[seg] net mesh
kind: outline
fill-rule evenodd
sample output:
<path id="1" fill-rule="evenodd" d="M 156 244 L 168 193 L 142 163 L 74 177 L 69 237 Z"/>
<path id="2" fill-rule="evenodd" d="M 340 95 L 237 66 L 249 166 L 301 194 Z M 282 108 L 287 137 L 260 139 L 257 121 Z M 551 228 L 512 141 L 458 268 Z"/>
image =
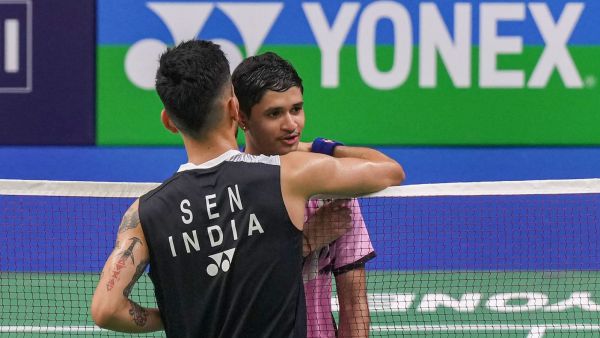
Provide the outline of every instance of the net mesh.
<path id="1" fill-rule="evenodd" d="M 513 194 L 501 189 L 470 194 L 482 184 L 463 184 L 459 192 L 437 188 L 412 192 L 409 187 L 351 201 L 352 221 L 363 221 L 369 235 L 353 228 L 332 245 L 319 248 L 307 257 L 304 269 L 309 317 L 309 335 L 323 335 L 329 330 L 332 314 L 337 324 L 352 305 L 352 290 L 366 289 L 369 310 L 355 306 L 348 318 L 369 318 L 370 336 L 512 337 L 552 337 L 557 336 L 598 337 L 600 332 L 600 195 L 597 180 L 560 182 L 568 193 L 544 190 L 544 183 L 517 182 L 524 191 Z M 89 194 L 81 192 L 86 189 L 56 182 L 32 186 L 30 182 L 4 182 L 0 183 L 0 336 L 127 336 L 94 327 L 89 311 L 89 304 L 103 265 L 113 248 L 118 225 L 125 210 L 148 186 L 126 185 L 94 186 Z M 143 306 L 155 306 L 152 284 L 144 273 L 130 297 Z M 366 260 L 366 286 L 362 286 L 355 268 Z M 309 214 L 330 201 L 315 201 Z M 159 332 L 147 336 L 164 336 Z"/>

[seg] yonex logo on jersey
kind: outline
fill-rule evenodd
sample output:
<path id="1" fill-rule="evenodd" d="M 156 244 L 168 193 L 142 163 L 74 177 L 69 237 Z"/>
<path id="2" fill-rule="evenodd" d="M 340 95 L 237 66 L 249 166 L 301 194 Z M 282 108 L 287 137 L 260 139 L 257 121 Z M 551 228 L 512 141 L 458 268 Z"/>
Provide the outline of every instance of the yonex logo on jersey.
<path id="1" fill-rule="evenodd" d="M 0 68 L 0 93 L 27 93 L 32 91 L 32 5 L 30 0 L 15 0 L 8 2 L 0 1 Z"/>
<path id="2" fill-rule="evenodd" d="M 217 275 L 220 270 L 224 272 L 229 271 L 233 258 L 235 252 L 235 248 L 209 256 L 215 263 L 208 265 L 206 269 L 207 274 L 213 277 Z"/>

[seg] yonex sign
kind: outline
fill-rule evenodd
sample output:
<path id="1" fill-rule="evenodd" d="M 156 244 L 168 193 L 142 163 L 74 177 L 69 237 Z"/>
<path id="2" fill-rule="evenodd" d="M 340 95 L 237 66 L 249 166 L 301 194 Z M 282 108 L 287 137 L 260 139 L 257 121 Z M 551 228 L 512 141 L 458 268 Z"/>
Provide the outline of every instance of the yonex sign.
<path id="1" fill-rule="evenodd" d="M 501 36 L 498 32 L 498 25 L 502 22 L 524 21 L 527 8 L 533 17 L 546 46 L 526 86 L 538 88 L 545 87 L 554 69 L 558 71 L 567 87 L 582 88 L 582 80 L 566 47 L 568 40 L 584 9 L 584 3 L 568 3 L 559 18 L 554 19 L 546 3 L 480 3 L 479 8 L 479 86 L 492 88 L 519 88 L 525 85 L 524 70 L 498 70 L 497 59 L 502 54 L 520 54 L 523 50 L 522 38 L 518 36 Z M 410 70 L 413 45 L 412 19 L 404 6 L 400 3 L 389 1 L 379 1 L 367 5 L 358 19 L 356 44 L 359 71 L 363 79 L 370 87 L 380 89 L 392 89 L 400 86 L 407 80 Z M 454 36 L 452 37 L 435 3 L 422 2 L 419 9 L 419 87 L 435 87 L 437 83 L 436 68 L 436 55 L 440 55 L 455 86 L 463 88 L 471 87 L 471 53 L 473 30 L 472 5 L 468 3 L 456 3 L 454 7 Z M 319 3 L 305 3 L 303 7 L 321 51 L 322 61 L 322 87 L 337 87 L 339 82 L 339 51 L 347 37 L 350 27 L 356 19 L 360 3 L 343 3 L 334 22 L 328 22 Z M 389 71 L 379 71 L 376 62 L 376 31 L 378 23 L 383 20 L 388 20 L 392 22 L 395 39 L 393 65 Z"/>
<path id="2" fill-rule="evenodd" d="M 573 292 L 566 298 L 552 302 L 547 293 L 522 291 L 487 295 L 480 293 L 466 293 L 457 297 L 453 295 L 441 293 L 429 293 L 420 295 L 414 294 L 386 293 L 372 293 L 368 295 L 371 312 L 405 312 L 412 311 L 424 314 L 440 311 L 446 309 L 461 313 L 473 313 L 483 308 L 489 311 L 497 313 L 544 312 L 564 312 L 576 309 L 588 312 L 600 312 L 600 305 L 595 301 L 595 297 L 589 292 Z M 339 303 L 336 297 L 332 298 L 333 311 L 339 311 Z"/>
<path id="3" fill-rule="evenodd" d="M 596 0 L 554 0 L 536 1 L 514 0 L 430 0 L 416 1 L 360 0 L 333 1 L 317 0 L 290 1 L 200 0 L 137 0 L 133 1 L 103 0 L 98 3 L 98 96 L 97 143 L 102 144 L 181 144 L 178 137 L 164 132 L 159 120 L 148 119 L 148 114 L 162 106 L 153 88 L 158 57 L 166 48 L 184 40 L 197 38 L 215 41 L 222 46 L 234 69 L 242 58 L 268 51 L 277 52 L 296 67 L 306 86 L 304 96 L 309 122 L 303 134 L 304 141 L 323 135 L 353 144 L 410 145 L 600 145 L 598 105 L 600 70 L 600 39 L 599 30 L 600 2 Z"/>
<path id="4" fill-rule="evenodd" d="M 356 24 L 356 48 L 357 70 L 366 85 L 376 89 L 393 89 L 403 86 L 411 71 L 418 71 L 419 87 L 430 88 L 437 86 L 437 55 L 441 59 L 454 86 L 461 89 L 476 86 L 483 88 L 545 88 L 555 69 L 567 88 L 583 88 L 583 80 L 567 48 L 567 44 L 585 8 L 584 3 L 574 2 L 566 4 L 558 17 L 553 16 L 547 3 L 479 3 L 479 19 L 473 18 L 473 4 L 466 2 L 455 3 L 453 10 L 453 34 L 442 16 L 437 3 L 425 2 L 419 4 L 418 18 L 412 17 L 404 5 L 393 1 L 376 1 L 363 6 L 357 2 L 344 2 L 331 21 L 327 18 L 321 3 L 308 1 L 302 4 L 303 12 L 321 54 L 321 86 L 325 88 L 339 88 L 340 68 L 340 50 L 348 39 L 352 27 Z M 141 40 L 131 46 L 125 60 L 125 70 L 130 81 L 140 88 L 152 89 L 157 56 L 169 44 L 202 36 L 202 30 L 209 17 L 217 10 L 225 14 L 238 31 L 243 42 L 243 53 L 234 42 L 224 39 L 212 39 L 223 47 L 234 67 L 243 59 L 243 55 L 250 56 L 258 52 L 285 6 L 283 2 L 250 3 L 222 2 L 212 3 L 202 2 L 147 2 L 146 7 L 160 18 L 171 34 L 172 41 L 162 41 L 150 38 Z M 531 16 L 545 45 L 530 77 L 525 79 L 525 69 L 498 69 L 498 57 L 523 54 L 523 36 L 500 34 L 498 26 L 514 24 L 526 20 L 527 14 Z M 384 21 L 391 22 L 394 48 L 391 70 L 381 70 L 377 64 L 377 26 Z M 472 46 L 479 44 L 478 80 L 472 84 Z M 411 69 L 414 43 L 413 34 L 419 34 L 418 70 Z M 478 21 L 478 41 L 474 41 L 474 25 Z"/>

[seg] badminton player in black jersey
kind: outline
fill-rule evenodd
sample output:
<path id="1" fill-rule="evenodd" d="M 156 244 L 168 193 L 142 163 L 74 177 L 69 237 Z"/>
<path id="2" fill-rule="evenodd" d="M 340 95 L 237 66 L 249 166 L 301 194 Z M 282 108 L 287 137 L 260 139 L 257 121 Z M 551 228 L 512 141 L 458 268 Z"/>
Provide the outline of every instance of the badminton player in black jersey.
<path id="1" fill-rule="evenodd" d="M 237 150 L 235 132 L 238 125 L 239 108 L 231 82 L 229 65 L 219 46 L 207 41 L 186 41 L 167 51 L 161 56 L 156 78 L 156 89 L 164 105 L 161 119 L 166 128 L 181 135 L 188 157 L 188 163 L 182 165 L 176 173 L 157 188 L 136 200 L 126 212 L 118 231 L 115 248 L 107 260 L 93 298 L 91 307 L 93 320 L 103 328 L 125 332 L 146 332 L 164 329 L 168 337 L 306 337 L 306 315 L 301 273 L 302 265 L 302 233 L 305 203 L 310 196 L 317 194 L 332 194 L 352 196 L 377 191 L 399 183 L 405 178 L 400 164 L 380 153 L 374 152 L 362 159 L 338 158 L 305 152 L 295 152 L 282 156 L 247 155 Z M 131 289 L 149 264 L 149 277 L 154 285 L 158 309 L 142 307 L 129 298 Z"/>

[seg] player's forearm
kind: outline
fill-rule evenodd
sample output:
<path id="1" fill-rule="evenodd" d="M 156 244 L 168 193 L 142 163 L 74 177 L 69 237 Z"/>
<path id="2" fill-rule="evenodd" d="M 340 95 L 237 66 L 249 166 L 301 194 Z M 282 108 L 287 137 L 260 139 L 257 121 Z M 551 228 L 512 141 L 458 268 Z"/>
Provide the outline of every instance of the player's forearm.
<path id="1" fill-rule="evenodd" d="M 391 185 L 398 185 L 404 181 L 405 177 L 405 173 L 402 167 L 398 162 L 379 151 L 364 147 L 337 146 L 334 150 L 333 156 L 337 158 L 356 158 L 372 162 L 373 167 L 372 172 L 374 176 L 383 177 L 389 177 L 390 179 Z"/>
<path id="2" fill-rule="evenodd" d="M 92 313 L 93 318 L 97 325 L 105 329 L 122 332 L 131 333 L 138 333 L 158 331 L 163 329 L 163 324 L 160 315 L 159 310 L 155 308 L 144 308 L 129 299 L 123 301 L 121 306 L 113 313 L 100 310 Z"/>
<path id="3" fill-rule="evenodd" d="M 340 310 L 339 311 L 340 320 L 339 331 L 339 337 L 368 337 L 369 333 L 370 317 L 366 288 L 366 275 L 364 267 L 360 267 L 336 276 L 336 283 L 338 287 L 338 294 Z"/>
<path id="4" fill-rule="evenodd" d="M 350 337 L 354 338 L 367 337 L 369 336 L 370 317 L 366 295 L 363 297 L 359 297 L 352 299 L 346 299 L 344 300 L 340 299 L 340 311 L 339 313 L 340 319 L 338 331 L 339 337 L 343 338 Z"/>
<path id="5" fill-rule="evenodd" d="M 395 161 L 384 154 L 374 149 L 364 147 L 346 146 L 331 140 L 327 143 L 320 142 L 323 144 L 328 144 L 328 147 L 320 147 L 315 145 L 316 139 L 315 142 L 300 142 L 298 149 L 300 151 L 311 152 L 315 152 L 339 158 L 357 158 L 367 160 L 374 162 L 392 162 L 396 163 Z"/>
<path id="6" fill-rule="evenodd" d="M 339 145 L 334 148 L 333 156 L 339 158 L 346 158 L 348 157 L 353 158 L 357 158 L 367 160 L 374 162 L 396 162 L 390 158 L 386 155 L 374 149 L 363 147 L 359 147 L 347 146 Z"/>
<path id="7" fill-rule="evenodd" d="M 369 333 L 370 319 L 368 310 L 359 308 L 357 309 L 348 309 L 344 310 L 340 309 L 340 320 L 338 330 L 338 336 L 341 338 L 345 338 L 349 337 L 356 338 L 369 337 Z"/>

